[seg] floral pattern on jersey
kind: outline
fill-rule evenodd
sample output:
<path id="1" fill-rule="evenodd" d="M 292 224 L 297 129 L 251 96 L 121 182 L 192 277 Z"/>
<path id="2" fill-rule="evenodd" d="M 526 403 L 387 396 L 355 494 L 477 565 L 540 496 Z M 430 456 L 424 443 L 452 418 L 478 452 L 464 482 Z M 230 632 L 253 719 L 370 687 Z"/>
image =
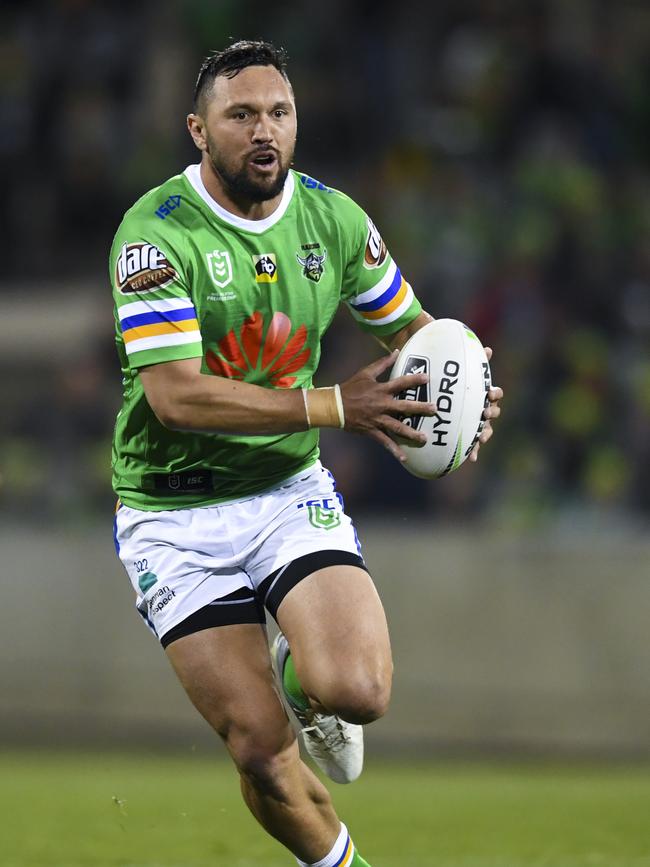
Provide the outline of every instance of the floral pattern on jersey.
<path id="1" fill-rule="evenodd" d="M 297 377 L 292 375 L 304 367 L 311 355 L 311 349 L 306 346 L 308 334 L 305 324 L 300 325 L 292 336 L 292 322 L 285 313 L 275 312 L 266 328 L 263 312 L 256 311 L 246 319 L 237 334 L 233 328 L 218 342 L 216 351 L 209 349 L 206 353 L 206 364 L 214 374 L 232 379 L 269 383 L 275 387 L 290 388 L 296 381 Z"/>

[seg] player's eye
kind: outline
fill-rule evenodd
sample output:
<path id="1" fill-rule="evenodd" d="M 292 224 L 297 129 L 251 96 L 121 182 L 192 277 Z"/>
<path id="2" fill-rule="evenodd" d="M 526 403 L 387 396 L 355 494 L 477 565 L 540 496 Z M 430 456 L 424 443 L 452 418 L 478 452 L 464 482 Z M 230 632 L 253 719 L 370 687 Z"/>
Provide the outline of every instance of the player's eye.
<path id="1" fill-rule="evenodd" d="M 279 119 L 287 115 L 287 111 L 282 109 L 278 109 L 274 111 L 274 116 Z"/>
<path id="2" fill-rule="evenodd" d="M 243 111 L 239 111 L 235 113 L 234 118 L 238 120 L 246 120 L 248 117 L 248 112 Z"/>

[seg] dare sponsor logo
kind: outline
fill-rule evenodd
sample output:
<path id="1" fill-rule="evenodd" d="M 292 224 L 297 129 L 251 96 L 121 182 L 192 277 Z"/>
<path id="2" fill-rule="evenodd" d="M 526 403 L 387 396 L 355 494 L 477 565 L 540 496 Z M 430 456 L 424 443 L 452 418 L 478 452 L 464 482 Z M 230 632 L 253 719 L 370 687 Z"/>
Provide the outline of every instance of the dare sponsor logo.
<path id="1" fill-rule="evenodd" d="M 377 228 L 369 217 L 367 218 L 368 232 L 364 258 L 364 266 L 370 269 L 380 267 L 385 261 L 387 254 L 387 248 Z"/>
<path id="2" fill-rule="evenodd" d="M 124 294 L 150 292 L 165 287 L 176 278 L 176 272 L 163 252 L 157 247 L 151 244 L 143 242 L 125 243 L 120 250 L 116 265 L 115 281 L 119 291 Z"/>

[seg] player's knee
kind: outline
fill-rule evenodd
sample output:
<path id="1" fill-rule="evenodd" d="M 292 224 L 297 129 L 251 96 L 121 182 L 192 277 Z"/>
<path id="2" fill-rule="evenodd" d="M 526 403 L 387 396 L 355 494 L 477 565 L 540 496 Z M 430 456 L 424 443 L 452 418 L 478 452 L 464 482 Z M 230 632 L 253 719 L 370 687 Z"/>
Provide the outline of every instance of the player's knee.
<path id="1" fill-rule="evenodd" d="M 228 738 L 227 744 L 239 773 L 260 793 L 278 800 L 283 800 L 290 788 L 290 782 L 293 767 L 298 760 L 298 754 L 294 736 L 270 740 L 256 737 L 251 732 L 244 735 L 233 735 Z"/>
<path id="2" fill-rule="evenodd" d="M 366 724 L 378 719 L 385 714 L 389 706 L 391 690 L 391 677 L 390 672 L 359 672 L 339 679 L 333 686 L 329 702 L 325 699 L 324 704 L 348 722 L 359 724 Z"/>

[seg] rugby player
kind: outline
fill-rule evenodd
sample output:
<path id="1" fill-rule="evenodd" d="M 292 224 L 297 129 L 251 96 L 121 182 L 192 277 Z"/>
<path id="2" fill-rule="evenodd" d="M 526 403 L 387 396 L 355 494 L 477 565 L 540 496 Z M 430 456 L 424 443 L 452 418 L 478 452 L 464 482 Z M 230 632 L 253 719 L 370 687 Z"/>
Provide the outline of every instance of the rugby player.
<path id="1" fill-rule="evenodd" d="M 116 423 L 113 460 L 116 493 L 115 544 L 137 595 L 137 609 L 160 642 L 191 701 L 224 741 L 239 773 L 244 800 L 257 820 L 304 865 L 348 867 L 366 865 L 337 815 L 328 792 L 302 759 L 280 693 L 299 723 L 307 752 L 332 780 L 349 783 L 361 773 L 363 758 L 362 726 L 386 712 L 391 686 L 392 662 L 385 615 L 332 475 L 319 463 L 318 429 L 329 426 L 368 435 L 401 460 L 405 459 L 395 437 L 418 443 L 424 438 L 399 419 L 405 415 L 435 413 L 432 404 L 394 399 L 399 392 L 427 381 L 421 374 L 380 383 L 407 338 L 429 320 L 365 211 L 343 194 L 291 168 L 297 129 L 295 102 L 282 51 L 264 42 L 238 42 L 208 57 L 201 67 L 187 124 L 202 160 L 141 197 L 126 214 L 116 234 L 110 258 L 116 317 L 116 337 L 124 380 L 124 402 Z M 363 330 L 376 336 L 390 353 L 331 388 L 312 388 L 322 338 L 342 300 Z M 480 442 L 488 440 L 502 392 L 493 388 Z M 269 652 L 264 609 L 274 617 L 281 630 Z"/>

